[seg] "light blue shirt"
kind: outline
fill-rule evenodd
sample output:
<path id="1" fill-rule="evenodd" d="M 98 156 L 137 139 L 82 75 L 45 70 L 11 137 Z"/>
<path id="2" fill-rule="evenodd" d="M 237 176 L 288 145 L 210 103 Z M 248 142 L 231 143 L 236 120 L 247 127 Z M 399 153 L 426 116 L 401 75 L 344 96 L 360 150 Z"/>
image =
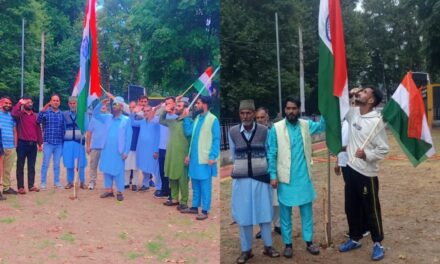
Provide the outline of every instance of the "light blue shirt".
<path id="1" fill-rule="evenodd" d="M 159 149 L 167 149 L 168 140 L 168 136 L 169 132 L 168 131 L 168 127 L 164 126 L 165 125 L 160 125 L 160 132 L 159 145 Z M 175 114 L 168 114 L 167 112 L 165 119 L 176 119 L 178 116 Z"/>
<path id="2" fill-rule="evenodd" d="M 6 112 L 0 111 L 0 123 L 1 133 L 3 148 L 6 149 L 10 149 L 15 148 L 14 135 L 15 122 L 10 113 L 11 112 Z"/>
<path id="3" fill-rule="evenodd" d="M 103 149 L 105 142 L 105 133 L 106 135 L 105 127 L 104 123 L 100 122 L 94 118 L 92 117 L 90 122 L 89 123 L 88 127 L 88 131 L 92 133 L 90 149 Z M 105 114 L 110 116 L 112 115 L 110 114 Z"/>

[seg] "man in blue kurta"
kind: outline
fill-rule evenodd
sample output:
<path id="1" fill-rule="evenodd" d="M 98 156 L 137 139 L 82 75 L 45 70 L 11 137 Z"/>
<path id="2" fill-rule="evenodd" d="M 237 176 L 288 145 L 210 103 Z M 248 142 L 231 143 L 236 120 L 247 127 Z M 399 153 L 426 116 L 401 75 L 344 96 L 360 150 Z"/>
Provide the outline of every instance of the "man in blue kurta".
<path id="1" fill-rule="evenodd" d="M 220 126 L 218 120 L 209 110 L 211 99 L 209 96 L 202 96 L 196 100 L 196 109 L 199 113 L 194 121 L 193 125 L 188 125 L 188 118 L 184 118 L 184 124 L 185 134 L 192 134 L 189 153 L 184 162 L 189 165 L 189 177 L 191 178 L 193 193 L 192 207 L 181 211 L 181 213 L 187 213 L 198 214 L 196 220 L 203 220 L 207 219 L 211 204 L 212 182 L 212 177 L 217 175 L 217 161 L 220 151 Z M 198 208 L 202 206 L 202 211 L 199 215 Z"/>
<path id="2" fill-rule="evenodd" d="M 112 104 L 111 115 L 101 113 L 101 104 L 109 102 L 106 100 L 96 106 L 93 112 L 93 117 L 98 121 L 102 123 L 106 132 L 104 146 L 101 152 L 99 169 L 104 175 L 104 186 L 107 190 L 100 196 L 101 198 L 114 197 L 113 190 L 113 181 L 115 181 L 117 192 L 117 201 L 123 201 L 124 183 L 124 179 L 125 159 L 127 158 L 130 148 L 132 133 L 131 123 L 130 119 L 122 114 L 122 110 L 124 103 L 123 97 L 115 97 Z"/>
<path id="3" fill-rule="evenodd" d="M 300 211 L 303 239 L 306 243 L 306 247 L 307 251 L 314 255 L 319 254 L 319 247 L 312 244 L 313 228 L 313 214 L 312 203 L 315 199 L 316 195 L 311 178 L 311 156 L 312 152 L 311 139 L 311 135 L 319 133 L 325 130 L 325 124 L 323 119 L 321 118 L 320 122 L 316 122 L 299 119 L 301 103 L 297 98 L 291 97 L 287 97 L 284 102 L 285 119 L 275 123 L 269 134 L 269 150 L 268 154 L 269 162 L 269 170 L 272 187 L 277 188 L 280 211 L 282 237 L 285 247 L 283 254 L 287 259 L 293 257 L 292 242 L 292 207 L 298 206 Z"/>
<path id="4" fill-rule="evenodd" d="M 104 146 L 105 142 L 105 138 L 106 132 L 104 129 L 104 124 L 98 121 L 92 117 L 88 125 L 87 130 L 88 135 L 86 138 L 86 151 L 90 158 L 89 175 L 90 175 L 89 190 L 93 190 L 95 187 L 97 179 L 97 175 L 98 165 L 100 160 L 101 152 Z M 107 112 L 107 105 L 101 103 L 101 113 L 106 115 L 111 116 L 111 114 Z"/>
<path id="5" fill-rule="evenodd" d="M 151 106 L 145 106 L 143 110 L 144 119 L 140 120 L 136 120 L 133 113 L 130 116 L 133 127 L 139 127 L 139 135 L 137 140 L 136 153 L 136 167 L 142 171 L 145 182 L 149 179 L 151 175 L 157 171 L 159 165 L 158 161 L 159 153 L 159 121 L 154 112 Z M 148 185 L 144 186 L 146 191 L 149 189 Z"/>
<path id="6" fill-rule="evenodd" d="M 253 225 L 260 225 L 262 238 L 265 246 L 263 254 L 272 257 L 280 257 L 279 252 L 272 248 L 272 243 L 271 224 L 273 212 L 272 207 L 272 189 L 268 172 L 266 148 L 268 129 L 263 125 L 258 124 L 254 121 L 255 115 L 255 108 L 253 100 L 244 100 L 240 102 L 239 112 L 241 123 L 232 127 L 229 131 L 229 143 L 231 155 L 234 163 L 234 168 L 231 175 L 233 179 L 232 184 L 232 200 L 231 198 L 232 215 L 235 221 L 239 224 L 240 228 L 241 255 L 237 259 L 237 263 L 246 263 L 248 259 L 253 257 L 252 251 Z"/>
<path id="7" fill-rule="evenodd" d="M 73 187 L 75 171 L 75 168 L 78 168 L 80 181 L 80 188 L 85 190 L 85 168 L 87 165 L 87 161 L 86 157 L 84 143 L 85 145 L 85 138 L 76 122 L 77 114 L 77 97 L 71 96 L 68 103 L 70 110 L 68 111 L 64 111 L 63 113 L 65 124 L 65 129 L 63 147 L 63 162 L 65 167 L 67 171 L 67 180 L 68 184 L 64 188 L 69 189 Z"/>

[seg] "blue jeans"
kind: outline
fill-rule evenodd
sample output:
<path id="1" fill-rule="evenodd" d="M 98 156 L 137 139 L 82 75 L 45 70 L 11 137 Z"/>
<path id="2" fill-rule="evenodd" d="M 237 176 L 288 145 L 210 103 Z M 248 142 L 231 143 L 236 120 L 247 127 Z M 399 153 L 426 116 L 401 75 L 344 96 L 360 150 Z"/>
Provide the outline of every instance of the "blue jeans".
<path id="1" fill-rule="evenodd" d="M 44 142 L 43 149 L 43 159 L 41 171 L 41 184 L 46 184 L 46 179 L 51 157 L 53 154 L 53 160 L 54 180 L 54 184 L 56 185 L 60 183 L 60 161 L 62 153 L 62 144 L 55 145 Z"/>

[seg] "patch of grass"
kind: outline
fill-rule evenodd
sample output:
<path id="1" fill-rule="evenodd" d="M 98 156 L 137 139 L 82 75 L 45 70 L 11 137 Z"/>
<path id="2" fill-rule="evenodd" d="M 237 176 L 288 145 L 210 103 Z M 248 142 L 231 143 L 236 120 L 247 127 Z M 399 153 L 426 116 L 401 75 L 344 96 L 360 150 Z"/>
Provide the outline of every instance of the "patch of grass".
<path id="1" fill-rule="evenodd" d="M 69 233 L 65 233 L 59 238 L 62 240 L 67 242 L 71 244 L 73 244 L 75 240 L 75 236 L 74 238 L 73 234 Z"/>
<path id="2" fill-rule="evenodd" d="M 0 221 L 1 223 L 10 224 L 14 222 L 15 222 L 15 218 L 11 217 L 8 217 L 0 219 Z"/>
<path id="3" fill-rule="evenodd" d="M 42 206 L 46 204 L 47 204 L 48 200 L 48 199 L 49 198 L 45 197 L 38 196 L 35 201 L 36 205 L 38 206 Z"/>
<path id="4" fill-rule="evenodd" d="M 144 255 L 144 253 L 140 252 L 135 252 L 131 251 L 127 253 L 127 256 L 129 260 L 134 260 L 140 257 L 143 257 Z"/>
<path id="5" fill-rule="evenodd" d="M 126 240 L 127 238 L 128 237 L 126 232 L 123 232 L 119 234 L 119 238 L 123 240 Z"/>
<path id="6" fill-rule="evenodd" d="M 57 217 L 58 217 L 58 219 L 62 220 L 67 218 L 68 217 L 68 213 L 66 209 L 63 210 L 63 211 L 59 213 Z"/>
<path id="7" fill-rule="evenodd" d="M 19 201 L 15 195 L 13 196 L 8 196 L 8 197 L 7 201 L 10 206 L 16 209 L 20 209 L 21 207 L 21 205 Z"/>
<path id="8" fill-rule="evenodd" d="M 38 243 L 36 247 L 39 249 L 43 249 L 47 248 L 52 247 L 55 245 L 55 242 L 47 239 L 44 240 Z"/>
<path id="9" fill-rule="evenodd" d="M 165 245 L 163 237 L 159 235 L 159 236 L 155 237 L 157 238 L 153 241 L 151 241 L 145 244 L 145 246 L 149 251 L 151 253 L 155 255 L 160 259 L 158 260 L 163 260 L 169 257 L 171 253 L 171 250 Z"/>

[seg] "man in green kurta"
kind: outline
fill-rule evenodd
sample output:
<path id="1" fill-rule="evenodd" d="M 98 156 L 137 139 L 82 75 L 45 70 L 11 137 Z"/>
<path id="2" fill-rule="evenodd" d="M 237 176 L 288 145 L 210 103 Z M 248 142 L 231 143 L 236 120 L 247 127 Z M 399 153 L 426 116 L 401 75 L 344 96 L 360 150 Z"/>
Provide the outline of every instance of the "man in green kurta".
<path id="1" fill-rule="evenodd" d="M 177 209 L 180 210 L 188 208 L 187 204 L 188 200 L 188 168 L 184 163 L 184 161 L 189 149 L 189 145 L 188 138 L 192 135 L 184 135 L 184 117 L 188 114 L 185 110 L 189 103 L 179 98 L 176 107 L 176 113 L 179 117 L 176 119 L 166 119 L 166 115 L 167 111 L 163 111 L 160 115 L 160 124 L 167 126 L 169 130 L 167 150 L 164 167 L 165 173 L 169 179 L 171 191 L 171 200 L 166 201 L 164 205 L 169 206 L 173 206 L 177 205 Z M 181 196 L 179 201 L 179 189 Z"/>

